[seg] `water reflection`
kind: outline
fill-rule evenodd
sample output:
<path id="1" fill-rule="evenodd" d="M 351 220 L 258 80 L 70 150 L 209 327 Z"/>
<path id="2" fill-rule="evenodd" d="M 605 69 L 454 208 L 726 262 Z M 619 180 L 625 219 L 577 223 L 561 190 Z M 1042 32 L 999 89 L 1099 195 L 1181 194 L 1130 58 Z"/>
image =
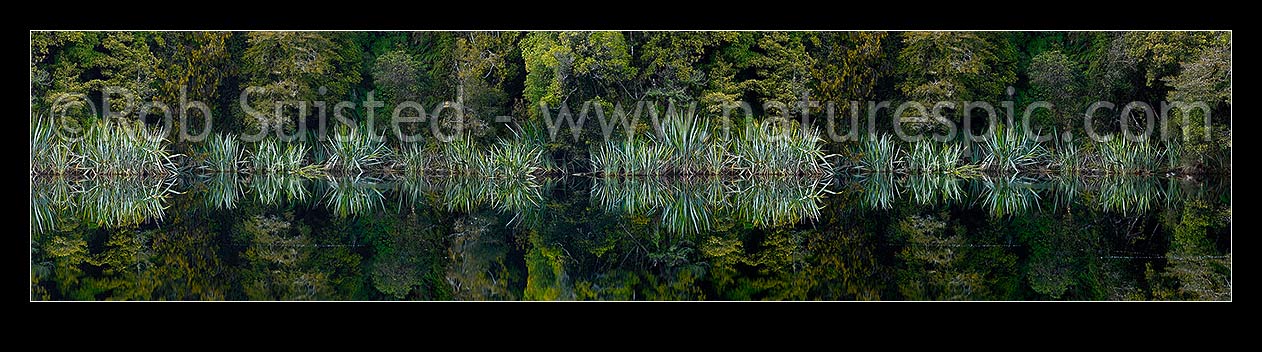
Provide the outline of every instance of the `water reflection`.
<path id="1" fill-rule="evenodd" d="M 35 232 L 46 232 L 54 226 L 56 212 L 65 211 L 70 203 L 72 193 L 69 182 L 66 178 L 58 177 L 36 177 L 31 180 L 31 223 Z"/>
<path id="2" fill-rule="evenodd" d="M 36 177 L 31 179 L 31 211 L 33 230 L 40 232 L 52 230 L 59 218 L 72 217 L 101 226 L 118 227 L 138 224 L 152 220 L 162 220 L 165 208 L 164 203 L 170 194 L 180 193 L 174 190 L 177 182 L 173 179 L 118 176 L 120 177 L 101 177 L 89 179 L 72 179 L 64 177 Z"/>
<path id="3" fill-rule="evenodd" d="M 964 192 L 961 186 L 963 179 L 949 175 L 934 175 L 916 174 L 907 176 L 903 189 L 907 190 L 912 200 L 921 205 L 952 204 L 961 200 Z"/>
<path id="4" fill-rule="evenodd" d="M 1112 176 L 1100 178 L 1099 198 L 1105 210 L 1124 214 L 1133 214 L 1146 212 L 1150 210 L 1156 199 L 1163 196 L 1160 191 L 1154 178 L 1124 178 Z M 1167 196 L 1168 200 L 1175 201 Z"/>
<path id="5" fill-rule="evenodd" d="M 1206 197 L 1204 185 L 1187 180 L 1129 176 L 1071 177 L 1040 178 L 1024 176 L 962 178 L 946 175 L 899 175 L 884 173 L 827 180 L 786 177 L 736 178 L 692 177 L 678 178 L 638 177 L 592 179 L 589 193 L 593 204 L 604 211 L 643 215 L 660 215 L 663 227 L 676 233 L 697 233 L 710 230 L 713 217 L 731 217 L 761 228 L 791 225 L 818 218 L 826 195 L 840 192 L 858 196 L 858 205 L 875 210 L 889 210 L 902 200 L 920 205 L 943 206 L 970 204 L 979 206 L 995 216 L 1012 216 L 1030 212 L 1059 211 L 1080 204 L 1123 215 L 1143 214 L 1157 207 L 1173 207 L 1187 197 Z M 235 210 L 244 196 L 265 206 L 320 205 L 341 217 L 376 213 L 384 208 L 387 193 L 397 192 L 398 208 L 438 206 L 452 212 L 471 212 L 488 207 L 521 216 L 538 210 L 558 179 L 533 180 L 418 177 L 384 181 L 370 178 L 343 178 L 309 179 L 297 176 L 259 175 L 243 178 L 230 174 L 212 174 L 193 179 L 181 188 L 199 195 L 209 209 Z M 168 194 L 181 193 L 177 180 L 122 178 L 71 179 L 62 177 L 37 177 L 32 179 L 31 221 L 36 231 L 47 231 L 61 212 L 70 211 L 101 226 L 133 225 L 162 218 Z M 313 203 L 311 186 L 321 197 Z"/>
<path id="6" fill-rule="evenodd" d="M 342 179 L 211 176 L 178 180 L 81 180 L 48 178 L 32 179 L 32 289 L 36 299 L 428 300 L 545 299 L 886 299 L 1016 299 L 1230 299 L 1230 184 L 1180 179 L 1121 177 L 1054 178 L 1037 176 L 960 178 L 881 174 L 818 180 L 798 178 L 647 178 L 493 180 L 466 178 Z"/>
<path id="7" fill-rule="evenodd" d="M 643 215 L 661 214 L 664 227 L 675 232 L 696 233 L 708 230 L 713 216 L 730 216 L 763 228 L 795 224 L 818 217 L 826 194 L 840 192 L 858 193 L 861 205 L 873 210 L 887 210 L 903 199 L 922 205 L 978 204 L 996 217 L 1042 211 L 1045 203 L 1053 211 L 1079 204 L 1091 205 L 1109 213 L 1136 214 L 1149 211 L 1159 204 L 1163 207 L 1176 206 L 1190 191 L 1205 197 L 1204 187 L 1196 188 L 1195 182 L 1149 177 L 1112 176 L 1085 178 L 978 177 L 966 179 L 942 175 L 912 175 L 876 174 L 839 180 L 840 187 L 827 180 L 778 177 L 730 179 L 629 177 L 591 180 L 590 198 L 601 210 Z M 257 175 L 245 180 L 228 173 L 196 178 L 188 188 L 200 195 L 208 208 L 232 210 L 246 194 L 241 184 L 248 181 L 251 199 L 268 206 L 309 204 L 313 185 L 321 195 L 319 204 L 341 217 L 375 213 L 383 208 L 387 192 L 398 191 L 399 206 L 421 207 L 437 205 L 454 212 L 469 212 L 488 207 L 515 214 L 537 210 L 556 179 L 532 180 L 453 178 L 413 178 L 385 181 L 368 178 L 305 179 L 301 177 Z M 167 194 L 177 193 L 175 179 L 108 178 L 75 180 L 59 177 L 32 178 L 32 222 L 37 231 L 48 230 L 56 212 L 70 210 L 103 226 L 121 226 L 162 218 Z"/>
<path id="8" fill-rule="evenodd" d="M 230 210 L 235 208 L 245 190 L 241 186 L 241 180 L 236 174 L 222 173 L 199 176 L 201 184 L 205 186 L 204 197 L 206 205 L 214 209 L 226 209 Z"/>
<path id="9" fill-rule="evenodd" d="M 370 178 L 355 177 L 344 179 L 330 178 L 325 182 L 319 184 L 326 187 L 325 204 L 336 214 L 340 217 L 354 216 L 377 211 L 383 207 L 384 194 L 379 189 L 378 181 Z"/>
<path id="10" fill-rule="evenodd" d="M 1041 198 L 1035 188 L 1035 181 L 1033 180 L 1014 175 L 1006 178 L 1001 177 L 997 178 L 985 177 L 974 179 L 971 183 L 973 189 L 981 189 L 979 198 L 986 209 L 994 216 L 1004 216 L 1016 214 L 1023 214 L 1032 209 L 1040 209 L 1039 204 Z"/>
<path id="11" fill-rule="evenodd" d="M 307 202 L 310 193 L 307 189 L 307 179 L 297 175 L 285 174 L 260 174 L 251 176 L 250 183 L 251 191 L 258 201 L 266 205 L 294 204 Z"/>
<path id="12" fill-rule="evenodd" d="M 449 211 L 469 212 L 488 206 L 507 212 L 520 213 L 537 208 L 542 202 L 544 190 L 549 189 L 554 180 L 539 181 L 532 179 L 486 179 L 467 177 L 435 178 L 424 177 L 409 177 L 397 181 L 401 198 L 414 206 L 440 206 Z"/>
<path id="13" fill-rule="evenodd" d="M 851 189 L 862 193 L 863 204 L 869 208 L 886 210 L 891 208 L 896 198 L 897 191 L 894 173 L 876 173 L 868 175 L 854 177 L 856 187 Z"/>
<path id="14" fill-rule="evenodd" d="M 1188 192 L 1198 192 L 1197 196 L 1205 197 L 1205 187 L 1200 183 L 1187 180 L 1118 175 L 1085 177 L 1024 176 L 1020 175 L 1000 176 L 982 176 L 963 178 L 947 175 L 898 175 L 886 173 L 844 177 L 839 190 L 857 195 L 861 205 L 874 210 L 888 210 L 901 200 L 908 200 L 920 205 L 955 205 L 964 203 L 978 205 L 994 216 L 1010 216 L 1049 210 L 1061 210 L 1076 205 L 1088 205 L 1103 211 L 1131 215 L 1151 211 L 1158 205 L 1165 207 L 1177 206 Z"/>
<path id="15" fill-rule="evenodd" d="M 675 233 L 694 234 L 711 230 L 713 218 L 717 216 L 735 219 L 759 228 L 766 228 L 796 224 L 806 220 L 818 218 L 829 183 L 825 180 L 788 177 L 762 177 L 735 179 L 725 179 L 706 177 L 662 178 L 648 177 L 594 179 L 590 197 L 600 208 L 613 212 L 641 215 L 649 215 L 660 212 L 662 227 Z"/>

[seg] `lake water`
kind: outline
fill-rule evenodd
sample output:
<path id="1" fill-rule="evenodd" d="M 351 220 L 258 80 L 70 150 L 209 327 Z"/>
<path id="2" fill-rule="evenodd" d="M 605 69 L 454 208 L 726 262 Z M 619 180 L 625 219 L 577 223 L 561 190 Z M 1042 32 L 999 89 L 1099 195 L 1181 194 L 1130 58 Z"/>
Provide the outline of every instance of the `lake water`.
<path id="1" fill-rule="evenodd" d="M 410 179 L 312 179 L 218 175 L 164 180 L 32 178 L 31 198 L 31 287 L 33 300 L 1231 300 L 1231 182 L 1225 177 L 1194 179 L 1123 177 L 996 177 L 973 179 L 895 175 L 845 176 L 819 180 L 795 178 L 716 179 L 706 178 L 644 178 L 600 179 L 573 177 L 514 180 L 426 178 Z"/>

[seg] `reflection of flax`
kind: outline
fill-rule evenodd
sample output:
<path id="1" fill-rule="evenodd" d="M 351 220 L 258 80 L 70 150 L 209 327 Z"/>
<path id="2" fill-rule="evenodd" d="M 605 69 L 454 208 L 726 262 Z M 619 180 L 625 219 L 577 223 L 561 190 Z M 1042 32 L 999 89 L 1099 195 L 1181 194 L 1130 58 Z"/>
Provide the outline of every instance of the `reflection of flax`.
<path id="1" fill-rule="evenodd" d="M 892 173 L 874 173 L 860 178 L 858 183 L 863 193 L 864 204 L 873 209 L 891 209 L 895 193 L 897 193 L 896 183 L 894 182 Z"/>
<path id="2" fill-rule="evenodd" d="M 454 211 L 469 212 L 480 207 L 487 200 L 489 193 L 486 189 L 486 183 L 476 182 L 466 178 L 460 178 L 444 184 L 443 193 L 445 202 L 449 211 Z"/>
<path id="3" fill-rule="evenodd" d="M 1185 192 L 1183 186 L 1177 178 L 1168 178 L 1166 181 L 1166 187 L 1163 193 L 1164 204 L 1166 208 L 1173 208 L 1182 205 L 1183 201 L 1190 195 Z"/>
<path id="4" fill-rule="evenodd" d="M 234 209 L 237 201 L 243 191 L 239 185 L 240 181 L 236 174 L 216 173 L 207 178 L 205 182 L 206 187 L 205 198 L 207 206 L 217 209 Z"/>
<path id="5" fill-rule="evenodd" d="M 827 184 L 814 179 L 790 177 L 777 177 L 766 179 L 743 179 L 736 182 L 740 191 L 732 193 L 737 215 L 757 227 L 774 227 L 798 223 L 805 219 L 814 219 L 819 217 L 821 208 L 819 204 Z"/>
<path id="6" fill-rule="evenodd" d="M 1054 209 L 1067 209 L 1081 198 L 1083 190 L 1086 186 L 1085 180 L 1080 177 L 1071 176 L 1069 177 L 1056 177 L 1051 180 L 1051 187 L 1055 190 L 1052 194 L 1053 198 L 1053 205 Z"/>
<path id="7" fill-rule="evenodd" d="M 592 196 L 606 211 L 622 211 L 634 214 L 643 214 L 663 206 L 667 201 L 666 192 L 662 192 L 669 187 L 660 178 L 642 177 L 629 177 L 627 178 L 605 178 L 593 182 Z"/>
<path id="8" fill-rule="evenodd" d="M 31 222 L 36 232 L 42 233 L 52 229 L 56 214 L 67 209 L 72 205 L 74 192 L 70 183 L 67 178 L 58 176 L 46 177 L 42 176 L 31 178 Z"/>
<path id="9" fill-rule="evenodd" d="M 1127 214 L 1139 214 L 1149 210 L 1160 198 L 1166 208 L 1176 208 L 1186 199 L 1200 197 L 1189 193 L 1176 178 L 1161 180 L 1155 177 L 1126 175 L 1105 175 L 1101 177 L 1060 177 L 1051 179 L 1051 187 L 1055 189 L 1054 195 L 1056 208 L 1068 207 L 1074 204 L 1080 204 L 1091 207 L 1097 207 L 1103 211 Z M 1165 182 L 1164 187 L 1158 182 Z"/>
<path id="10" fill-rule="evenodd" d="M 1153 178 L 1144 177 L 1106 176 L 1101 179 L 1100 193 L 1101 205 L 1104 211 L 1117 212 L 1124 214 L 1138 214 L 1149 210 L 1155 198 L 1159 196 L 1159 190 Z"/>
<path id="11" fill-rule="evenodd" d="M 167 179 L 133 176 L 112 176 L 72 181 L 63 177 L 36 178 L 32 180 L 32 221 L 36 230 L 42 232 L 51 229 L 57 215 L 63 210 L 70 210 L 81 219 L 102 226 L 112 227 L 134 225 L 150 220 L 159 220 L 163 218 L 165 208 L 163 202 L 169 193 L 173 193 L 174 179 Z"/>
<path id="12" fill-rule="evenodd" d="M 124 178 L 109 177 L 96 180 L 88 181 L 83 188 L 84 192 L 80 194 L 80 207 L 85 213 L 85 219 L 95 220 L 98 224 L 117 226 L 137 224 L 150 219 L 160 220 L 163 216 L 164 207 L 162 203 L 174 184 L 174 180 L 135 178 L 128 177 Z"/>
<path id="13" fill-rule="evenodd" d="M 595 181 L 591 192 L 593 201 L 605 210 L 644 215 L 660 211 L 662 226 L 673 232 L 691 234 L 710 230 L 713 218 L 733 218 L 761 228 L 795 224 L 805 219 L 818 218 L 820 207 L 819 202 L 826 186 L 817 180 L 794 177 L 755 177 L 730 180 L 703 177 L 699 178 L 687 177 L 675 178 L 627 177 L 599 179 Z"/>
<path id="14" fill-rule="evenodd" d="M 950 204 L 961 199 L 963 193 L 960 184 L 960 178 L 950 175 L 926 174 L 911 174 L 907 176 L 905 189 L 910 193 L 912 199 L 917 203 L 923 205 Z"/>
<path id="15" fill-rule="evenodd" d="M 275 205 L 284 201 L 298 203 L 305 201 L 308 197 L 308 193 L 305 187 L 304 179 L 296 175 L 255 174 L 252 178 L 250 183 L 252 190 L 263 204 L 268 205 Z"/>
<path id="16" fill-rule="evenodd" d="M 431 183 L 431 179 L 427 177 L 408 175 L 398 181 L 398 197 L 399 211 L 402 212 L 405 205 L 409 205 L 414 209 L 418 209 L 427 206 L 431 203 L 430 199 L 431 191 L 435 186 Z"/>
<path id="17" fill-rule="evenodd" d="M 326 197 L 328 205 L 332 211 L 341 217 L 354 216 L 380 209 L 383 203 L 384 196 L 377 188 L 377 184 L 370 180 L 358 178 L 339 179 L 335 178 L 328 178 L 329 189 Z"/>
<path id="18" fill-rule="evenodd" d="M 448 211 L 469 212 L 488 205 L 502 211 L 521 213 L 536 208 L 543 203 L 542 186 L 533 179 L 499 178 L 448 177 L 440 178 L 411 177 L 401 180 L 400 189 L 406 198 L 412 201 L 414 206 L 424 205 L 426 199 L 439 199 Z"/>
<path id="19" fill-rule="evenodd" d="M 1077 204 L 1105 211 L 1126 214 L 1140 214 L 1153 208 L 1154 204 L 1163 205 L 1168 208 L 1177 206 L 1185 199 L 1205 196 L 1189 189 L 1177 179 L 1160 180 L 1156 177 L 1125 175 L 1107 175 L 1092 177 L 1071 176 L 1067 177 L 1055 177 L 1042 181 L 1021 176 L 960 178 L 949 175 L 908 174 L 900 183 L 892 174 L 874 173 L 862 176 L 856 176 L 853 184 L 862 194 L 861 199 L 867 207 L 875 209 L 891 209 L 895 195 L 901 195 L 920 205 L 952 204 L 965 198 L 962 181 L 968 182 L 970 199 L 981 204 L 993 215 L 1002 216 L 1017 214 L 1034 209 L 1041 209 L 1042 194 L 1051 195 L 1053 209 L 1064 211 Z"/>
<path id="20" fill-rule="evenodd" d="M 981 178 L 984 189 L 981 196 L 984 205 L 992 215 L 998 216 L 1011 215 L 1025 212 L 1032 207 L 1038 207 L 1039 195 L 1035 191 L 1031 182 L 1020 178 L 1015 174 L 1008 178 L 995 178 L 985 177 Z"/>

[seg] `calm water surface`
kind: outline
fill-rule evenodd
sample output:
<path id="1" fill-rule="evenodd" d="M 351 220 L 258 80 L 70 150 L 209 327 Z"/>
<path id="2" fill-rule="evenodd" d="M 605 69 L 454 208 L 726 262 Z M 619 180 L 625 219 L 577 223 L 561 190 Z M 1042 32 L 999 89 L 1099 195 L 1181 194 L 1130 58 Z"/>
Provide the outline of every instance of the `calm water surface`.
<path id="1" fill-rule="evenodd" d="M 997 177 L 973 179 L 895 175 L 847 176 L 821 180 L 770 177 L 749 179 L 661 178 L 598 179 L 575 177 L 528 180 L 448 179 L 313 179 L 219 175 L 165 180 L 32 178 L 31 198 L 31 289 L 36 300 L 1231 300 L 1230 182 L 1227 178 L 1189 179 L 1125 177 Z"/>

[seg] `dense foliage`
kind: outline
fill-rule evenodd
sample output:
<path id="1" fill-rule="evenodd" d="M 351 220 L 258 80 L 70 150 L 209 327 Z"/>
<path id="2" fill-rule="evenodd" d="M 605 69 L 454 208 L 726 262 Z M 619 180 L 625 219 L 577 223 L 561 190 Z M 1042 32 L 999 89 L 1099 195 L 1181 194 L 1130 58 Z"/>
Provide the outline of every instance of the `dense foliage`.
<path id="1" fill-rule="evenodd" d="M 77 300 L 124 299 L 157 300 L 704 300 L 1222 300 L 1231 298 L 1230 191 L 1221 184 L 1129 177 L 1057 180 L 989 179 L 973 182 L 953 178 L 853 180 L 826 186 L 792 176 L 761 179 L 568 178 L 559 183 L 450 178 L 382 183 L 360 180 L 278 182 L 250 180 L 259 187 L 296 187 L 287 191 L 232 193 L 234 178 L 193 181 L 177 194 L 164 194 L 161 184 L 92 181 L 65 184 L 66 178 L 37 180 L 32 222 L 41 225 L 32 231 L 32 299 Z M 59 188 L 85 188 L 93 191 L 66 196 Z M 289 200 L 268 200 L 276 192 Z"/>
<path id="2" fill-rule="evenodd" d="M 564 300 L 823 299 L 856 300 L 1231 299 L 1231 186 L 1193 180 L 1193 175 L 1231 173 L 1231 33 L 1223 32 L 84 32 L 31 32 L 31 299 L 308 300 Z M 1209 110 L 1165 110 L 1164 101 L 1204 102 Z M 1037 100 L 1030 127 L 1010 121 Z M 912 101 L 941 118 L 893 106 Z M 1122 110 L 1132 100 L 1151 104 L 1154 110 Z M 1021 137 L 1026 130 L 1052 137 L 1041 143 Z M 1167 132 L 1169 136 L 1133 137 L 1145 128 Z M 393 115 L 416 117 L 419 123 L 391 124 Z M 1084 115 L 1097 100 L 1117 105 Z M 989 101 L 996 111 L 965 105 L 970 101 Z M 578 129 L 575 117 L 594 111 Z M 920 133 L 918 142 L 896 137 Z M 1088 140 L 1088 130 L 1108 138 Z"/>
<path id="3" fill-rule="evenodd" d="M 561 117 L 598 109 L 604 118 L 635 111 L 667 114 L 670 107 L 698 103 L 691 114 L 705 127 L 737 132 L 783 117 L 819 130 L 822 154 L 838 153 L 858 160 L 855 140 L 872 140 L 847 127 L 849 113 L 856 113 L 879 134 L 915 132 L 937 136 L 948 131 L 943 122 L 966 127 L 954 135 L 988 136 L 990 116 L 1003 125 L 1036 100 L 1052 104 L 1032 111 L 1034 129 L 1044 134 L 1072 134 L 1076 140 L 1041 143 L 1048 153 L 1064 153 L 1067 147 L 1095 157 L 1105 146 L 1084 142 L 1087 130 L 1121 136 L 1146 128 L 1168 131 L 1168 138 L 1147 137 L 1154 149 L 1178 149 L 1180 156 L 1151 162 L 1179 172 L 1224 171 L 1230 167 L 1231 107 L 1230 32 L 827 32 L 32 32 L 32 125 L 88 127 L 103 119 L 137 120 L 160 125 L 159 108 L 141 109 L 144 102 L 161 101 L 177 118 L 163 128 L 169 134 L 253 136 L 267 127 L 265 138 L 307 144 L 311 163 L 331 162 L 330 169 L 359 172 L 366 166 L 389 166 L 382 156 L 397 156 L 409 148 L 436 149 L 451 139 L 466 140 L 477 150 L 486 150 L 524 130 L 571 126 Z M 572 173 L 597 171 L 590 154 L 653 132 L 647 117 L 632 121 L 588 121 L 572 131 L 553 132 L 540 146 L 543 165 Z M 363 139 L 338 140 L 328 147 L 295 130 L 343 120 L 354 126 L 373 126 L 376 133 L 397 131 L 420 140 L 401 140 L 396 133 L 384 133 L 384 149 L 348 146 Z M 44 140 L 35 146 L 32 168 L 39 172 L 66 169 L 64 161 L 41 159 L 67 156 L 64 149 Z M 706 145 L 668 156 L 687 163 L 676 168 L 694 169 L 699 155 L 737 147 L 710 138 Z M 169 137 L 171 153 L 202 160 L 203 142 Z M 1154 114 L 1170 117 L 1165 126 L 1153 125 L 1151 113 L 1136 109 L 1123 118 L 1122 107 L 1133 100 L 1152 104 Z M 1161 100 L 1206 102 L 1210 116 L 1201 111 L 1163 110 Z M 941 120 L 908 108 L 898 113 L 892 108 L 904 101 L 919 102 L 925 112 L 939 111 Z M 981 145 L 960 145 L 970 163 L 982 164 Z M 1096 110 L 1089 124 L 1082 117 L 1094 101 L 1114 102 L 1115 108 Z M 395 110 L 428 122 L 390 125 Z M 997 112 L 962 105 L 967 101 L 989 101 Z M 461 126 L 461 136 L 432 136 L 426 131 L 451 131 Z M 891 101 L 891 107 L 872 111 L 868 101 Z M 748 102 L 753 118 L 744 118 L 736 102 Z M 830 111 L 841 117 L 837 123 L 820 117 Z M 1055 169 L 1051 154 L 1038 167 Z M 247 107 L 238 96 L 251 86 Z M 897 141 L 899 149 L 912 150 L 910 142 Z M 611 142 L 599 138 L 607 130 L 614 134 Z M 1014 101 L 1011 114 L 1001 104 Z M 358 150 L 375 155 L 343 155 Z M 354 105 L 334 107 L 344 99 Z M 102 103 L 111 96 L 108 112 Z"/>

